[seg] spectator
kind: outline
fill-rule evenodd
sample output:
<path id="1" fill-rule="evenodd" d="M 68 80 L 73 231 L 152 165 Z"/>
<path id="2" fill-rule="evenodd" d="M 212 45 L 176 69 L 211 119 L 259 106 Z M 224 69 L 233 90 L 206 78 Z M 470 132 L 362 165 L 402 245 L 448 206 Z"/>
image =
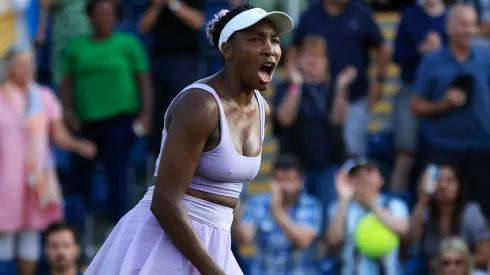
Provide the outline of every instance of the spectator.
<path id="1" fill-rule="evenodd" d="M 45 248 L 44 248 L 50 267 L 52 275 L 82 275 L 78 271 L 77 262 L 81 252 L 81 239 L 77 230 L 72 226 L 64 222 L 55 222 L 48 227 L 44 233 L 44 242 Z"/>
<path id="2" fill-rule="evenodd" d="M 407 191 L 408 187 L 409 174 L 413 164 L 413 155 L 416 150 L 418 131 L 417 122 L 410 110 L 410 100 L 412 92 L 412 84 L 417 67 L 422 57 L 427 53 L 439 49 L 443 44 L 447 44 L 447 36 L 445 31 L 446 17 L 446 8 L 443 0 L 422 0 L 420 4 L 415 4 L 405 9 L 398 27 L 395 43 L 394 61 L 401 66 L 401 76 L 402 86 L 396 97 L 395 110 L 395 147 L 397 151 L 397 155 L 390 185 L 393 192 L 403 192 Z"/>
<path id="3" fill-rule="evenodd" d="M 150 150 L 154 156 L 158 156 L 160 152 L 161 131 L 164 127 L 164 115 L 171 102 L 178 93 L 188 85 L 198 79 L 200 45 L 199 41 L 200 33 L 204 23 L 204 12 L 205 0 L 150 0 L 151 4 L 139 22 L 139 30 L 143 33 L 151 32 L 154 42 L 151 52 L 152 58 L 151 66 L 153 83 L 155 90 L 155 105 L 153 117 L 155 130 L 150 139 Z"/>
<path id="4" fill-rule="evenodd" d="M 483 47 L 490 48 L 490 2 L 483 0 L 458 0 L 455 2 L 462 4 L 468 4 L 472 6 L 475 10 L 477 12 L 479 28 L 478 32 L 475 38 L 475 42 Z"/>
<path id="5" fill-rule="evenodd" d="M 423 131 L 427 138 L 428 146 L 428 161 L 440 165 L 445 164 L 458 167 L 462 174 L 462 180 L 468 183 L 471 197 L 479 203 L 486 215 L 490 218 L 490 205 L 487 195 L 490 191 L 488 181 L 488 167 L 490 167 L 490 105 L 490 85 L 488 78 L 490 71 L 490 63 L 488 51 L 476 45 L 470 45 L 477 30 L 477 20 L 475 10 L 470 6 L 459 4 L 454 6 L 448 15 L 448 23 L 447 28 L 450 39 L 448 46 L 444 46 L 440 50 L 426 56 L 420 64 L 414 84 L 414 94 L 412 98 L 411 107 L 414 114 L 422 119 Z"/>
<path id="6" fill-rule="evenodd" d="M 477 275 L 473 271 L 471 254 L 466 244 L 462 239 L 456 238 L 449 238 L 444 240 L 441 244 L 439 248 L 439 252 L 437 264 L 436 275 L 469 275 L 473 274 Z"/>
<path id="7" fill-rule="evenodd" d="M 26 47 L 31 45 L 31 41 L 27 25 L 26 14 L 28 8 L 30 4 L 31 0 L 0 0 L 0 31 L 1 35 L 0 44 L 0 84 L 4 81 L 6 76 L 4 63 L 2 59 L 5 58 L 9 48 L 12 44 L 22 45 L 20 46 Z"/>
<path id="8" fill-rule="evenodd" d="M 298 64 L 299 70 L 290 71 L 289 80 L 277 87 L 274 103 L 276 107 L 275 120 L 277 124 L 276 130 L 280 143 L 280 151 L 293 154 L 297 156 L 305 170 L 306 182 L 306 188 L 310 194 L 321 197 L 323 203 L 328 203 L 335 198 L 335 191 L 333 186 L 324 186 L 326 183 L 322 173 L 327 173 L 328 169 L 342 163 L 344 155 L 342 140 L 342 129 L 348 109 L 347 95 L 349 86 L 356 79 L 356 69 L 352 67 L 346 68 L 337 77 L 337 87 L 333 90 L 328 82 L 328 67 L 326 41 L 322 36 L 309 36 L 304 38 L 298 53 Z"/>
<path id="9" fill-rule="evenodd" d="M 442 238 L 455 235 L 459 235 L 466 241 L 474 255 L 474 262 L 477 268 L 486 269 L 490 258 L 490 229 L 478 204 L 473 202 L 467 202 L 462 189 L 464 185 L 458 177 L 454 169 L 448 166 L 442 166 L 440 169 L 440 175 L 436 190 L 433 196 L 427 193 L 425 188 L 428 178 L 427 172 L 422 180 L 419 190 L 419 197 L 413 213 L 411 217 L 411 223 L 412 229 L 407 238 L 408 243 L 420 242 L 422 256 L 429 261 L 434 263 L 437 255 L 437 250 L 440 244 Z"/>
<path id="10" fill-rule="evenodd" d="M 38 45 L 42 44 L 46 39 L 47 31 L 48 15 L 52 23 L 51 58 L 50 66 L 51 66 L 52 79 L 57 89 L 63 80 L 63 51 L 70 40 L 75 37 L 80 36 L 89 35 L 91 31 L 90 25 L 85 10 L 88 0 L 40 0 L 42 5 L 39 28 L 36 39 Z"/>
<path id="11" fill-rule="evenodd" d="M 409 229 L 408 210 L 404 202 L 396 198 L 389 198 L 381 194 L 380 191 L 384 181 L 380 172 L 375 163 L 364 158 L 348 161 L 337 174 L 336 185 L 339 200 L 331 205 L 328 212 L 328 226 L 326 236 L 329 244 L 333 247 L 340 247 L 341 261 L 343 265 L 341 274 L 346 275 L 359 274 L 357 275 L 372 274 L 398 275 L 402 273 L 401 267 L 398 261 L 399 253 L 398 248 L 383 258 L 380 263 L 360 253 L 356 245 L 354 237 L 358 222 L 366 215 L 371 212 L 387 227 L 396 234 L 402 237 L 406 235 Z"/>
<path id="12" fill-rule="evenodd" d="M 114 7 L 110 0 L 96 0 L 90 2 L 86 11 L 91 21 L 93 28 L 93 36 L 80 36 L 71 40 L 65 51 L 65 75 L 62 86 L 62 93 L 64 101 L 65 119 L 73 131 L 97 144 L 106 170 L 110 190 L 109 195 L 109 219 L 111 224 L 115 224 L 126 213 L 128 205 L 126 167 L 135 133 L 142 136 L 149 131 L 150 125 L 152 92 L 148 72 L 148 65 L 144 50 L 139 40 L 129 34 L 119 33 L 113 33 L 115 18 Z M 71 162 L 73 191 L 77 194 L 82 194 L 88 205 L 90 196 L 90 184 L 95 162 L 80 158 L 75 156 Z M 139 89 L 141 96 L 137 95 Z"/>
<path id="13" fill-rule="evenodd" d="M 315 238 L 321 229 L 322 208 L 317 200 L 301 191 L 303 184 L 303 177 L 297 160 L 293 156 L 285 155 L 278 158 L 273 171 L 274 178 L 270 184 L 271 194 L 255 196 L 248 201 L 242 219 L 235 218 L 232 228 L 232 231 L 239 244 L 255 242 L 258 247 L 258 252 L 251 265 L 251 274 L 272 274 L 276 275 L 295 274 L 319 274 L 316 258 L 312 244 Z"/>
<path id="14" fill-rule="evenodd" d="M 299 48 L 304 38 L 310 34 L 321 35 L 328 41 L 328 53 L 331 79 L 335 80 L 340 72 L 349 66 L 355 66 L 358 76 L 348 91 L 348 96 L 350 104 L 349 111 L 344 129 L 344 137 L 347 154 L 353 156 L 362 156 L 367 154 L 367 127 L 369 120 L 369 109 L 379 101 L 382 95 L 382 87 L 385 77 L 385 70 L 389 60 L 385 44 L 380 30 L 373 17 L 373 13 L 364 3 L 348 0 L 324 0 L 309 8 L 302 16 L 295 32 L 293 40 L 294 47 Z M 369 52 L 372 48 L 376 48 L 376 77 L 370 88 L 368 82 Z M 296 52 L 294 48 L 288 55 L 288 66 L 295 67 Z"/>
<path id="15" fill-rule="evenodd" d="M 62 214 L 61 207 L 62 200 L 57 179 L 54 161 L 49 146 L 50 140 L 65 150 L 75 152 L 85 157 L 93 157 L 95 153 L 95 148 L 92 143 L 73 138 L 66 129 L 62 121 L 61 108 L 59 102 L 51 91 L 33 82 L 34 69 L 32 53 L 28 49 L 14 47 L 9 52 L 6 59 L 7 81 L 0 88 L 0 247 L 0 262 L 11 261 L 19 258 L 19 275 L 32 275 L 41 250 L 39 232 L 43 230 L 52 222 L 60 219 Z"/>

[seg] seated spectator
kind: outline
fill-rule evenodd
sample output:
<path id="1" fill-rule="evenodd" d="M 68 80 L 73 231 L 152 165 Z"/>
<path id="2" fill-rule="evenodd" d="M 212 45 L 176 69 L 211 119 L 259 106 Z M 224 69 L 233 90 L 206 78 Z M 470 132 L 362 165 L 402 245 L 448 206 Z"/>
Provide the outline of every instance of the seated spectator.
<path id="1" fill-rule="evenodd" d="M 86 8 L 93 27 L 93 34 L 89 36 L 80 36 L 72 39 L 65 50 L 65 74 L 62 87 L 63 103 L 65 110 L 65 120 L 72 131 L 79 135 L 92 141 L 98 145 L 101 158 L 104 164 L 109 186 L 109 194 L 108 211 L 110 224 L 115 225 L 128 209 L 127 173 L 126 168 L 135 135 L 145 135 L 150 129 L 152 91 L 148 71 L 148 61 L 140 41 L 131 35 L 123 33 L 114 33 L 115 11 L 111 0 L 93 0 Z M 91 193 L 90 183 L 96 162 L 74 156 L 71 162 L 72 181 L 72 192 L 83 196 L 88 206 Z"/>
<path id="2" fill-rule="evenodd" d="M 55 222 L 48 227 L 44 233 L 44 248 L 50 267 L 51 275 L 80 275 L 82 274 L 78 271 L 77 262 L 81 252 L 81 240 L 78 231 L 72 226 L 63 222 Z"/>
<path id="3" fill-rule="evenodd" d="M 329 72 L 331 80 L 335 81 L 337 77 L 346 67 L 353 66 L 357 71 L 357 77 L 348 90 L 349 110 L 343 130 L 344 134 L 346 153 L 350 156 L 366 156 L 368 144 L 367 131 L 370 118 L 370 109 L 382 98 L 382 87 L 385 80 L 386 69 L 389 59 L 386 46 L 379 27 L 374 18 L 373 13 L 368 6 L 358 1 L 348 0 L 321 0 L 318 4 L 313 4 L 302 16 L 296 28 L 293 39 L 294 48 L 288 52 L 287 66 L 293 68 L 297 66 L 296 60 L 298 48 L 300 48 L 304 38 L 310 35 L 321 35 L 328 43 Z M 370 65 L 370 60 L 375 60 L 376 68 L 376 76 L 370 86 L 368 76 L 368 69 Z M 375 59 L 370 58 L 370 49 L 375 49 Z"/>
<path id="4" fill-rule="evenodd" d="M 390 183 L 390 187 L 393 192 L 406 192 L 409 188 L 408 184 L 409 176 L 413 163 L 413 155 L 416 151 L 417 139 L 419 134 L 417 122 L 410 110 L 410 100 L 412 93 L 412 84 L 416 69 L 422 57 L 428 53 L 439 49 L 443 44 L 447 44 L 448 39 L 445 31 L 446 17 L 446 8 L 443 0 L 422 0 L 404 10 L 401 20 L 398 26 L 397 34 L 395 40 L 394 61 L 401 66 L 401 76 L 402 86 L 399 92 L 396 96 L 394 115 L 395 147 L 397 155 L 392 176 Z"/>
<path id="5" fill-rule="evenodd" d="M 62 217 L 62 199 L 57 177 L 53 156 L 49 146 L 51 141 L 65 150 L 74 152 L 88 158 L 95 156 L 95 148 L 92 143 L 76 139 L 70 135 L 63 123 L 60 103 L 52 91 L 34 82 L 34 65 L 33 54 L 29 49 L 14 47 L 8 52 L 6 60 L 7 70 L 7 80 L 0 88 L 0 262 L 19 260 L 19 275 L 34 275 L 35 266 L 41 251 L 40 231 L 44 230 L 48 225 Z"/>
<path id="6" fill-rule="evenodd" d="M 436 275 L 476 275 L 478 274 L 473 272 L 473 261 L 469 250 L 466 244 L 462 239 L 456 238 L 448 238 L 443 240 L 439 247 L 439 252 L 436 265 Z"/>
<path id="7" fill-rule="evenodd" d="M 478 204 L 473 202 L 467 202 L 462 189 L 465 185 L 458 176 L 454 168 L 447 166 L 441 166 L 439 169 L 439 179 L 437 183 L 437 187 L 433 195 L 427 193 L 426 188 L 429 180 L 427 171 L 422 179 L 419 189 L 419 197 L 414 210 L 411 216 L 411 231 L 406 240 L 409 244 L 419 242 L 421 246 L 421 256 L 428 260 L 434 267 L 438 248 L 442 239 L 449 236 L 458 235 L 467 243 L 474 254 L 474 263 L 477 268 L 482 269 L 486 269 L 490 258 L 490 229 Z"/>
<path id="8" fill-rule="evenodd" d="M 490 58 L 488 50 L 484 49 L 477 45 L 472 45 L 472 39 L 477 30 L 477 17 L 473 7 L 457 3 L 448 15 L 447 28 L 450 40 L 448 45 L 433 53 L 426 55 L 420 65 L 414 82 L 411 108 L 415 115 L 421 118 L 423 132 L 427 139 L 428 147 L 428 162 L 441 165 L 445 164 L 458 167 L 462 174 L 463 181 L 468 183 L 470 197 L 479 203 L 487 217 L 490 218 L 490 204 L 488 198 L 490 187 L 488 183 L 488 167 L 490 167 L 490 96 L 490 82 L 488 81 L 490 73 Z"/>
<path id="9" fill-rule="evenodd" d="M 276 275 L 295 274 L 313 275 L 319 273 L 315 252 L 312 243 L 321 230 L 322 208 L 319 202 L 314 198 L 301 191 L 303 186 L 303 178 L 298 161 L 293 156 L 285 155 L 279 157 L 274 165 L 273 178 L 270 184 L 271 194 L 254 196 L 248 201 L 241 221 L 236 214 L 232 229 L 233 236 L 239 244 L 254 243 L 259 247 L 257 253 L 251 264 L 251 274 L 272 274 Z"/>
<path id="10" fill-rule="evenodd" d="M 32 0 L 0 0 L 0 32 L 1 36 L 0 43 L 0 84 L 5 80 L 6 74 L 3 59 L 6 55 L 10 46 L 14 44 L 24 47 L 31 46 L 31 40 L 27 24 L 26 13 Z"/>
<path id="11" fill-rule="evenodd" d="M 328 204 L 335 198 L 334 186 L 322 186 L 326 183 L 322 175 L 328 168 L 342 164 L 344 157 L 342 135 L 342 129 L 348 110 L 348 88 L 355 81 L 357 73 L 354 67 L 345 68 L 337 77 L 335 89 L 328 82 L 328 63 L 326 53 L 326 42 L 322 36 L 308 36 L 303 40 L 299 53 L 298 60 L 299 70 L 290 70 L 289 75 L 289 80 L 278 86 L 274 100 L 276 110 L 274 117 L 276 124 L 276 134 L 279 140 L 280 151 L 284 153 L 290 153 L 298 157 L 305 171 L 307 191 L 311 194 L 320 197 L 323 203 Z"/>
<path id="12" fill-rule="evenodd" d="M 359 250 L 355 242 L 355 231 L 360 220 L 369 213 L 373 213 L 383 224 L 393 232 L 401 237 L 405 236 L 409 231 L 408 209 L 404 202 L 399 199 L 386 197 L 380 193 L 384 180 L 376 164 L 372 161 L 362 158 L 348 161 L 337 174 L 336 185 L 338 196 L 338 201 L 332 204 L 329 209 L 326 236 L 329 245 L 335 248 L 340 248 L 341 275 L 351 275 L 355 274 L 396 275 L 402 274 L 402 270 L 398 259 L 400 250 L 397 248 L 389 254 L 382 258 L 381 262 L 365 256 Z"/>

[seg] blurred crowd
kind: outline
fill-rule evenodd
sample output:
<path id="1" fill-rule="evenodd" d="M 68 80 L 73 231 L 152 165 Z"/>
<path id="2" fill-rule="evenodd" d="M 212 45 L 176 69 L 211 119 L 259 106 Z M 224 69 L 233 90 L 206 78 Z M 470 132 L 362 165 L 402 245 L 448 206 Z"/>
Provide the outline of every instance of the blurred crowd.
<path id="1" fill-rule="evenodd" d="M 273 108 L 272 132 L 279 148 L 268 179 L 272 182 L 270 192 L 243 198 L 235 213 L 232 231 L 237 257 L 246 275 L 319 274 L 370 275 L 426 274 L 445 275 L 490 274 L 490 186 L 486 169 L 490 169 L 490 0 L 445 1 L 439 0 L 405 1 L 393 43 L 389 43 L 376 19 L 373 7 L 399 1 L 315 0 L 0 0 L 0 243 L 0 275 L 32 275 L 36 274 L 73 275 L 81 271 L 80 267 L 89 263 L 101 242 L 151 183 L 151 170 L 159 151 L 165 111 L 176 94 L 196 80 L 220 69 L 221 57 L 206 44 L 203 31 L 206 21 L 219 10 L 245 4 L 288 13 L 296 23 L 294 31 L 280 40 L 283 50 L 282 66 L 277 72 L 270 104 Z M 387 102 L 385 86 L 389 82 L 388 69 L 392 61 L 401 69 L 388 126 L 374 135 L 370 126 L 375 110 Z M 242 258 L 238 248 L 253 244 L 256 250 L 252 258 Z M 99 171 L 104 171 L 106 185 L 102 186 Z"/>

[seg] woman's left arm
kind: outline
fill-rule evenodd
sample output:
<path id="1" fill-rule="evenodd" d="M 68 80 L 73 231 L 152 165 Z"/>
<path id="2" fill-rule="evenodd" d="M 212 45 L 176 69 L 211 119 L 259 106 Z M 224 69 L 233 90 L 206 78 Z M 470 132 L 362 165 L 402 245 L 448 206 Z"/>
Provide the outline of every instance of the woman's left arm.
<path id="1" fill-rule="evenodd" d="M 129 54 L 131 67 L 137 82 L 139 91 L 141 95 L 141 104 L 142 104 L 140 113 L 137 119 L 137 122 L 141 123 L 144 128 L 146 134 L 150 133 L 151 127 L 151 121 L 153 109 L 153 91 L 151 82 L 149 74 L 149 64 L 148 59 L 143 46 L 141 42 L 135 37 L 131 36 L 129 40 Z"/>
<path id="2" fill-rule="evenodd" d="M 142 104 L 140 113 L 137 119 L 138 122 L 141 123 L 145 130 L 145 134 L 148 134 L 151 130 L 152 124 L 151 120 L 152 116 L 153 104 L 152 106 L 153 98 L 153 92 L 151 82 L 148 73 L 136 73 L 136 77 L 140 92 L 141 96 L 141 102 Z"/>
<path id="3" fill-rule="evenodd" d="M 92 142 L 79 139 L 70 134 L 64 123 L 61 108 L 61 104 L 52 91 L 47 90 L 43 91 L 44 98 L 45 96 L 44 105 L 48 122 L 49 132 L 50 139 L 58 146 L 62 149 L 67 151 L 74 152 L 86 158 L 93 158 L 96 153 L 96 147 Z"/>

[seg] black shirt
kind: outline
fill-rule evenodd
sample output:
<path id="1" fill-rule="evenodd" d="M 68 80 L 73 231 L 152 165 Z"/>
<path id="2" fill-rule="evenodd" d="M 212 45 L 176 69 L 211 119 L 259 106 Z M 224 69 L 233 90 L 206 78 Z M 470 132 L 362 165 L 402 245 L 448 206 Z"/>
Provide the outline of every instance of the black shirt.
<path id="1" fill-rule="evenodd" d="M 155 56 L 181 54 L 199 54 L 199 39 L 201 34 L 200 30 L 195 30 L 180 20 L 166 5 L 161 11 L 158 19 L 152 29 L 152 35 L 154 39 L 154 43 L 152 49 L 152 55 Z M 181 0 L 181 2 L 204 13 L 204 7 L 205 5 L 204 0 Z"/>
<path id="2" fill-rule="evenodd" d="M 275 134 L 279 141 L 279 149 L 281 153 L 290 153 L 295 155 L 301 162 L 305 170 L 320 170 L 330 166 L 342 163 L 344 156 L 342 137 L 342 129 L 338 127 L 333 126 L 330 121 L 330 115 L 333 98 L 333 91 L 327 84 L 320 84 L 314 85 L 304 84 L 302 88 L 302 93 L 296 122 L 290 127 L 280 127 L 276 120 L 275 127 Z M 289 83 L 285 83 L 278 86 L 274 100 L 275 109 L 277 109 L 287 94 Z"/>

